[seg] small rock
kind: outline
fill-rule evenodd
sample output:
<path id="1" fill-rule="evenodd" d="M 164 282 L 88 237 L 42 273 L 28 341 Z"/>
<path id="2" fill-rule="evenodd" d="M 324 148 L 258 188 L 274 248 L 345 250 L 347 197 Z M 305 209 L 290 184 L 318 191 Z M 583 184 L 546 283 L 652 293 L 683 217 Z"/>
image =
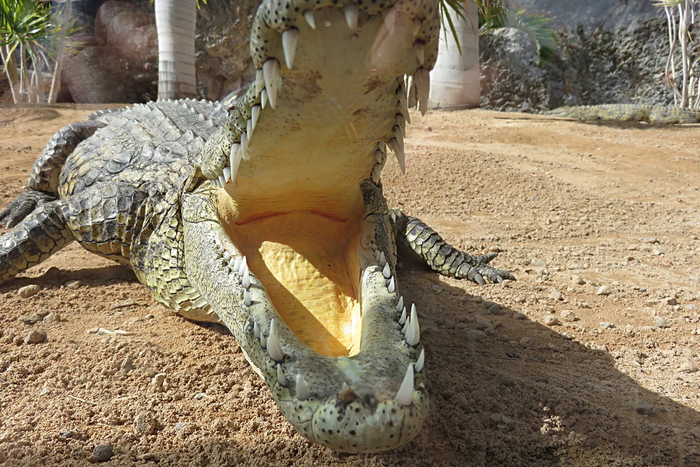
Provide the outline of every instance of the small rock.
<path id="1" fill-rule="evenodd" d="M 35 295 L 41 291 L 41 288 L 37 285 L 31 284 L 33 285 L 28 285 L 23 287 L 18 290 L 18 295 L 23 298 L 28 298 L 34 295 Z"/>
<path id="2" fill-rule="evenodd" d="M 562 293 L 555 289 L 551 289 L 548 297 L 556 301 L 560 301 L 563 300 L 563 296 Z"/>
<path id="3" fill-rule="evenodd" d="M 447 319 L 445 319 L 443 325 L 446 329 L 453 329 L 455 328 L 455 324 L 454 321 Z"/>
<path id="4" fill-rule="evenodd" d="M 638 414 L 643 415 L 651 415 L 653 412 L 653 407 L 651 404 L 646 401 L 639 399 L 633 403 L 633 407 Z"/>
<path id="5" fill-rule="evenodd" d="M 681 371 L 689 373 L 693 373 L 698 371 L 698 367 L 697 365 L 693 360 L 689 359 L 685 359 L 681 362 L 680 369 Z"/>
<path id="6" fill-rule="evenodd" d="M 523 320 L 527 318 L 527 317 L 524 313 L 520 312 L 519 312 L 515 314 L 515 318 L 518 320 Z"/>
<path id="7" fill-rule="evenodd" d="M 159 457 L 158 457 L 157 453 L 144 453 L 136 456 L 136 459 L 140 461 L 144 461 L 149 462 L 147 461 L 157 462 L 159 461 Z"/>
<path id="8" fill-rule="evenodd" d="M 601 286 L 596 292 L 597 295 L 601 295 L 606 296 L 611 294 L 612 293 L 611 289 L 607 286 Z"/>
<path id="9" fill-rule="evenodd" d="M 43 318 L 43 322 L 47 324 L 54 324 L 58 323 L 62 321 L 62 317 L 60 313 L 55 312 L 51 312 Z"/>
<path id="10" fill-rule="evenodd" d="M 533 343 L 532 339 L 528 337 L 523 337 L 525 338 L 520 339 L 519 343 L 522 347 L 527 348 L 531 347 L 533 344 Z"/>
<path id="11" fill-rule="evenodd" d="M 660 250 L 655 248 L 652 252 L 654 254 L 652 255 L 659 256 L 664 255 L 664 253 Z"/>
<path id="12" fill-rule="evenodd" d="M 509 350 L 505 352 L 506 356 L 510 358 L 520 358 L 520 354 L 519 353 L 514 351 Z"/>
<path id="13" fill-rule="evenodd" d="M 570 310 L 562 310 L 560 314 L 562 321 L 567 322 L 573 322 L 577 320 L 577 318 L 574 312 Z"/>
<path id="14" fill-rule="evenodd" d="M 653 244 L 659 243 L 658 239 L 655 237 L 642 237 L 641 240 L 642 243 Z"/>
<path id="15" fill-rule="evenodd" d="M 74 430 L 66 429 L 62 429 L 60 430 L 59 431 L 59 437 L 63 439 L 81 439 L 82 435 L 78 432 Z"/>
<path id="16" fill-rule="evenodd" d="M 678 304 L 677 299 L 674 297 L 669 297 L 663 300 L 666 305 L 673 306 L 674 306 Z"/>
<path id="17" fill-rule="evenodd" d="M 628 324 L 627 326 L 626 324 L 625 331 L 626 333 L 631 334 L 634 332 L 634 325 L 630 324 Z"/>
<path id="18" fill-rule="evenodd" d="M 157 392 L 163 392 L 164 388 L 164 384 L 166 375 L 162 373 L 160 373 L 155 375 L 152 381 L 152 385 L 153 389 Z"/>
<path id="19" fill-rule="evenodd" d="M 601 328 L 606 329 L 611 329 L 615 327 L 614 323 L 608 322 L 600 322 L 599 325 Z"/>
<path id="20" fill-rule="evenodd" d="M 485 333 L 483 331 L 479 330 L 472 329 L 468 329 L 465 333 L 466 340 L 469 342 L 479 342 L 483 341 L 487 337 Z"/>
<path id="21" fill-rule="evenodd" d="M 82 284 L 80 280 L 72 280 L 74 281 L 70 281 L 65 284 L 65 287 L 72 290 L 78 289 Z"/>
<path id="22" fill-rule="evenodd" d="M 149 435 L 153 433 L 156 426 L 156 422 L 153 416 L 150 412 L 140 412 L 135 418 L 134 424 L 136 433 L 140 435 Z"/>
<path id="23" fill-rule="evenodd" d="M 131 358 L 130 357 L 126 357 L 122 362 L 120 366 L 120 369 L 127 373 L 127 374 L 135 368 L 135 367 Z"/>
<path id="24" fill-rule="evenodd" d="M 492 329 L 493 327 L 492 323 L 486 318 L 482 315 L 477 315 L 475 316 L 476 322 L 476 326 L 475 324 L 476 329 L 484 331 L 488 329 Z"/>
<path id="25" fill-rule="evenodd" d="M 659 316 L 655 318 L 654 323 L 656 327 L 661 328 L 666 328 L 670 327 L 667 321 L 664 317 Z"/>
<path id="26" fill-rule="evenodd" d="M 552 315 L 546 315 L 542 317 L 542 321 L 548 326 L 552 326 L 560 324 L 559 320 L 556 316 Z"/>
<path id="27" fill-rule="evenodd" d="M 29 316 L 24 316 L 19 318 L 20 321 L 27 325 L 33 325 L 43 320 L 46 315 L 47 317 L 48 313 L 49 312 L 42 312 Z"/>
<path id="28" fill-rule="evenodd" d="M 47 338 L 47 333 L 42 330 L 32 330 L 25 336 L 24 341 L 25 344 L 37 344 L 45 342 Z"/>
<path id="29" fill-rule="evenodd" d="M 586 281 L 580 276 L 576 275 L 572 275 L 571 278 L 571 280 L 574 284 L 579 285 L 585 285 L 586 283 Z"/>
<path id="30" fill-rule="evenodd" d="M 182 439 L 186 438 L 188 435 L 193 434 L 196 429 L 196 424 L 189 422 L 178 422 L 175 426 L 175 431 L 178 437 Z"/>
<path id="31" fill-rule="evenodd" d="M 538 258 L 532 258 L 531 261 L 532 266 L 543 267 L 546 265 L 546 262 Z"/>
<path id="32" fill-rule="evenodd" d="M 108 461 L 113 457 L 114 453 L 112 446 L 108 444 L 102 444 L 95 447 L 92 454 L 93 458 L 96 462 L 104 462 Z"/>

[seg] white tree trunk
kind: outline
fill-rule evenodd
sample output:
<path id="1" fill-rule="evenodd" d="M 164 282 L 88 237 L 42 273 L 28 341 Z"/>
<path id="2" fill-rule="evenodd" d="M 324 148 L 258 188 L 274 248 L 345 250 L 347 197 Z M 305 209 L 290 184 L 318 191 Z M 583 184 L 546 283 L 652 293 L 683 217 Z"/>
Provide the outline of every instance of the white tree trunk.
<path id="1" fill-rule="evenodd" d="M 437 63 L 431 73 L 431 83 L 429 104 L 430 108 L 459 109 L 478 107 L 480 102 L 480 75 L 479 58 L 478 11 L 475 2 L 469 0 L 464 3 L 466 11 L 466 22 L 453 12 L 452 17 L 462 51 L 461 55 L 449 26 L 441 29 Z"/>
<path id="2" fill-rule="evenodd" d="M 159 53 L 159 72 L 158 99 L 175 99 L 189 97 L 196 97 L 195 54 L 196 0 L 155 0 L 155 8 Z"/>

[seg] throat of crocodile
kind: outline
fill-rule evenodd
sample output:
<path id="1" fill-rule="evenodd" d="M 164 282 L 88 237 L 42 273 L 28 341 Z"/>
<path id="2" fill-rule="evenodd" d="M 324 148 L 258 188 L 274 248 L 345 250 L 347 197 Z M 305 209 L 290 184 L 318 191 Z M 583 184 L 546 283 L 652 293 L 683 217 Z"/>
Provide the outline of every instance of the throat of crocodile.
<path id="1" fill-rule="evenodd" d="M 360 351 L 361 321 L 359 298 L 360 267 L 357 253 L 363 209 L 361 199 L 357 200 L 355 211 L 343 218 L 324 212 L 310 210 L 283 212 L 273 207 L 263 214 L 236 221 L 239 211 L 229 197 L 220 197 L 219 211 L 229 237 L 245 256 L 250 270 L 263 283 L 278 313 L 287 325 L 308 348 L 322 355 L 334 357 L 355 355 Z"/>

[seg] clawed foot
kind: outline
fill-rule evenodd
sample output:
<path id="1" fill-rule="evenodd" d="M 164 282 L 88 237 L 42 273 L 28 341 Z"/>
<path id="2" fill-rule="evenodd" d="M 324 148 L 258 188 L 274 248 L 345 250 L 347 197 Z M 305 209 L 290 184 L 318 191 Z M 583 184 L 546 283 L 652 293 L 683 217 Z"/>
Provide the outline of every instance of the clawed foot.
<path id="1" fill-rule="evenodd" d="M 470 262 L 461 265 L 456 274 L 456 278 L 465 278 L 479 285 L 485 285 L 486 282 L 484 278 L 488 279 L 492 283 L 497 283 L 501 284 L 506 280 L 516 280 L 515 276 L 510 272 L 505 270 L 501 270 L 488 265 L 489 262 L 499 255 L 496 253 L 490 253 L 490 254 L 472 257 Z"/>
<path id="2" fill-rule="evenodd" d="M 48 202 L 52 201 L 56 198 L 49 194 L 40 191 L 28 190 L 22 193 L 3 210 L 0 213 L 0 222 L 4 221 L 6 228 L 12 228 L 21 222 L 27 216 L 33 212 L 38 207 Z"/>

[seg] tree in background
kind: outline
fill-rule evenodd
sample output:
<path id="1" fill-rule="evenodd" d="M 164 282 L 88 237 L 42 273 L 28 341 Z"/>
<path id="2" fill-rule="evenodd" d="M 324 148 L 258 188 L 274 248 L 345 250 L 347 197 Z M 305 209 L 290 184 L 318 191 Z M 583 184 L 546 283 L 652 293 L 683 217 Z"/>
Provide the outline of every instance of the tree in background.
<path id="1" fill-rule="evenodd" d="M 184 98 L 197 96 L 195 68 L 195 35 L 197 0 L 155 0 L 155 12 L 158 37 L 159 61 L 158 100 Z"/>

